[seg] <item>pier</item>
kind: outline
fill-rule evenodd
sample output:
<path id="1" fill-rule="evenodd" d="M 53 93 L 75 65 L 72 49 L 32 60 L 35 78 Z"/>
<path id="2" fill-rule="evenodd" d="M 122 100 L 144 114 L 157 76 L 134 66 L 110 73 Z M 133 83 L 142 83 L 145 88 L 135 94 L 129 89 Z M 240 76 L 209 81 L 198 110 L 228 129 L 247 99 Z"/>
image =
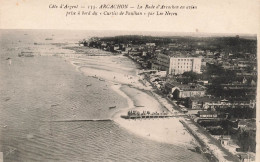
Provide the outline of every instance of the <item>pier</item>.
<path id="1" fill-rule="evenodd" d="M 144 111 L 141 113 L 137 111 L 129 111 L 127 115 L 121 115 L 122 118 L 127 119 L 147 119 L 162 118 L 167 118 L 176 117 L 187 116 L 183 114 L 169 114 L 166 112 L 160 112 L 162 113 L 155 112 L 151 113 L 148 111 Z"/>
<path id="2" fill-rule="evenodd" d="M 113 121 L 110 119 L 74 119 L 76 120 L 73 119 L 71 120 L 62 120 L 48 121 L 49 122 L 91 122 L 94 121 L 92 122 L 101 121 Z"/>

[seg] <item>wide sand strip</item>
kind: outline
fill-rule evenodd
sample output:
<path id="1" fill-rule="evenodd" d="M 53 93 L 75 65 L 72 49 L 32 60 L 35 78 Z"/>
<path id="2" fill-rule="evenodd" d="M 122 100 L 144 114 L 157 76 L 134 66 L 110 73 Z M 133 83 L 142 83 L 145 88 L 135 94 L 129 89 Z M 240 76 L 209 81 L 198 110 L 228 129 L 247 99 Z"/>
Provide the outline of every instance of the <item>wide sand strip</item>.
<path id="1" fill-rule="evenodd" d="M 137 89 L 142 89 L 147 90 L 152 88 L 147 87 L 140 82 L 141 77 L 133 73 L 128 67 L 124 68 L 125 65 L 122 59 L 125 59 L 121 56 L 110 56 L 112 57 L 104 56 L 98 56 L 98 61 L 95 56 L 89 56 L 82 58 L 77 58 L 77 60 L 69 59 L 71 63 L 87 76 L 97 77 L 105 81 L 110 83 L 110 87 L 116 92 L 122 96 L 127 99 L 128 107 L 117 111 L 112 117 L 112 118 L 116 123 L 130 132 L 139 136 L 150 139 L 155 141 L 173 144 L 183 145 L 189 147 L 193 147 L 196 142 L 179 121 L 180 118 L 155 119 L 135 120 L 129 120 L 121 118 L 121 115 L 126 115 L 129 110 L 137 110 L 141 112 L 143 111 L 158 112 L 166 111 L 165 106 L 166 105 L 162 105 L 163 101 L 159 102 L 162 99 L 157 99 L 153 96 L 145 92 Z"/>

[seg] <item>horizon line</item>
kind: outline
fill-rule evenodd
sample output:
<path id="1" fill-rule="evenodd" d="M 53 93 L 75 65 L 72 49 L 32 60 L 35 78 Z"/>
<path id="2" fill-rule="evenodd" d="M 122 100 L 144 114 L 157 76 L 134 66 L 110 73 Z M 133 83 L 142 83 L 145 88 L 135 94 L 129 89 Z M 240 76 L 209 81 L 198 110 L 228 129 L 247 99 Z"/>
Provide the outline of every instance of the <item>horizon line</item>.
<path id="1" fill-rule="evenodd" d="M 103 33 L 110 32 L 121 32 L 117 34 L 118 37 L 122 32 L 125 35 L 137 35 L 156 36 L 166 36 L 165 33 L 166 34 L 171 34 L 167 36 L 186 36 L 205 37 L 210 37 L 229 36 L 234 36 L 238 35 L 241 36 L 246 36 L 253 37 L 257 38 L 258 33 L 243 33 L 229 32 L 231 33 L 224 32 L 226 33 L 218 32 L 196 32 L 188 31 L 190 32 L 185 31 L 181 32 L 181 31 L 156 31 L 149 30 L 145 31 L 129 30 L 108 30 L 86 29 L 33 29 L 25 28 L 27 29 L 19 28 L 21 29 L 15 28 L 0 28 L 0 30 L 46 30 L 65 31 L 80 31 L 101 32 L 105 32 Z M 116 34 L 117 33 L 111 33 L 111 34 L 116 36 Z"/>

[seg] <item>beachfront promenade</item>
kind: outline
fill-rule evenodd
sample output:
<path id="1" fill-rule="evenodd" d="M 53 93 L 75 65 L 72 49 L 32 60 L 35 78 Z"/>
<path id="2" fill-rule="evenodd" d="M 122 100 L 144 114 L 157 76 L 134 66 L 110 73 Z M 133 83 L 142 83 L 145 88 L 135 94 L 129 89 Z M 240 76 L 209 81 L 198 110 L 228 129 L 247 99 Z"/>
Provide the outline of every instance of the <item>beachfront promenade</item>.
<path id="1" fill-rule="evenodd" d="M 237 157 L 231 153 L 221 145 L 219 141 L 212 137 L 205 129 L 201 127 L 194 121 L 187 116 L 183 114 L 183 116 L 180 116 L 180 121 L 183 125 L 194 138 L 198 141 L 200 145 L 207 155 L 211 156 L 207 157 L 209 160 L 214 161 L 226 162 L 231 161 L 239 161 L 238 157 Z M 152 85 L 153 84 L 149 81 L 148 77 L 144 76 L 144 78 L 147 80 L 144 82 L 146 86 L 152 86 L 153 88 L 151 91 L 152 94 L 169 112 L 173 113 L 175 112 L 179 114 L 180 110 L 178 106 L 172 102 L 166 97 L 164 97 L 156 87 Z"/>
<path id="2" fill-rule="evenodd" d="M 208 157 L 211 161 L 229 162 L 227 161 L 239 161 L 239 159 L 222 146 L 221 145 L 219 141 L 218 141 L 209 134 L 205 129 L 201 127 L 194 121 L 187 116 L 183 114 L 183 116 L 179 115 L 176 116 L 181 118 L 180 121 L 189 132 L 200 144 L 202 148 L 206 150 L 206 153 L 213 155 L 214 156 Z M 153 92 L 154 96 L 158 99 L 161 104 L 170 111 L 173 112 L 179 111 L 177 106 L 173 103 L 168 101 L 168 99 L 161 96 L 155 92 Z M 187 118 L 186 119 L 186 120 L 183 119 Z"/>
<path id="3" fill-rule="evenodd" d="M 133 116 L 133 119 L 143 120 L 149 122 L 151 122 L 147 120 L 157 118 L 156 120 L 160 120 L 159 118 L 173 118 L 177 117 L 181 120 L 185 122 L 185 128 L 191 130 L 188 132 L 192 132 L 194 133 L 190 133 L 198 141 L 201 141 L 200 144 L 203 148 L 207 148 L 208 152 L 213 156 L 211 160 L 214 159 L 219 159 L 214 161 L 238 161 L 238 158 L 233 155 L 221 146 L 219 142 L 215 139 L 207 132 L 203 128 L 199 127 L 196 123 L 183 114 L 183 116 L 180 116 L 181 112 L 178 106 L 172 102 L 166 97 L 150 82 L 149 78 L 145 75 L 137 75 L 138 78 L 135 78 L 135 82 L 133 82 L 134 78 L 134 77 L 130 79 L 129 78 L 124 76 L 125 75 L 120 76 L 119 74 L 114 74 L 113 72 L 113 75 L 109 76 L 102 76 L 108 79 L 115 81 L 114 80 L 113 76 L 117 75 L 116 79 L 119 78 L 125 78 L 123 80 L 119 80 L 120 82 L 119 83 L 123 82 L 123 83 L 135 88 L 139 90 L 144 91 L 148 94 L 152 96 L 161 104 L 164 109 L 164 111 L 167 110 L 170 115 L 156 115 L 148 116 Z M 125 121 L 128 126 L 131 121 L 129 120 Z M 137 84 L 137 80 L 138 80 L 143 84 Z M 178 114 L 178 116 L 173 117 L 174 114 Z M 136 123 L 133 127 L 136 129 Z M 150 133 L 150 137 L 154 135 Z M 141 70 L 138 72 L 140 73 L 143 71 Z M 96 74 L 98 73 L 92 73 L 94 74 L 92 75 Z M 127 115 L 125 114 L 127 113 L 123 114 L 121 115 Z M 90 71 L 88 71 L 89 75 Z M 103 75 L 105 74 L 104 72 Z M 171 117 L 169 116 L 172 115 Z M 187 120 L 184 119 L 186 118 Z"/>
<path id="4" fill-rule="evenodd" d="M 180 121 L 184 126 L 194 137 L 200 144 L 205 151 L 210 154 L 214 156 L 215 157 L 210 157 L 215 161 L 226 162 L 230 161 L 234 162 L 233 161 L 238 162 L 239 161 L 238 157 L 237 157 L 228 151 L 228 150 L 221 146 L 220 142 L 214 138 L 203 128 L 198 125 L 198 124 L 191 120 L 180 120 Z M 218 160 L 215 160 L 216 159 Z"/>
<path id="5" fill-rule="evenodd" d="M 184 119 L 189 117 L 178 116 L 180 120 L 186 121 L 185 122 L 187 131 L 189 128 L 190 130 L 195 133 L 191 133 L 198 141 L 202 141 L 205 145 L 204 147 L 208 148 L 213 155 L 219 160 L 217 161 L 238 161 L 236 157 L 225 150 L 223 148 L 218 141 L 213 138 L 209 138 L 211 137 L 208 132 L 207 132 L 202 128 L 196 125 L 195 122 L 190 119 L 189 120 L 191 121 L 187 121 Z M 126 80 L 122 80 L 129 85 L 134 87 L 139 90 L 144 91 L 148 94 L 154 97 L 162 106 L 165 110 L 168 110 L 169 114 L 175 114 L 175 113 L 179 114 L 180 111 L 177 105 L 176 105 L 167 99 L 169 98 L 163 96 L 158 89 L 156 89 L 155 85 L 154 87 L 148 78 L 145 77 L 147 76 L 142 75 L 138 75 L 138 78 L 136 78 L 135 83 L 131 83 L 133 79 L 126 78 L 128 77 L 123 77 L 125 75 L 120 76 L 119 74 L 114 74 L 110 76 L 105 76 L 105 74 L 107 73 L 102 73 L 104 76 L 100 76 L 111 80 L 114 80 L 113 76 L 117 75 L 116 79 L 118 78 L 124 78 Z M 128 126 L 132 121 L 128 120 L 128 121 L 124 120 L 126 121 L 122 121 L 122 123 L 126 122 Z M 142 85 L 137 84 L 137 80 L 141 81 Z M 153 137 L 154 134 L 150 133 L 148 137 Z M 150 122 L 148 118 L 143 118 L 148 120 L 142 122 Z M 136 123 L 132 126 L 136 129 Z M 92 68 L 93 75 L 94 74 L 99 74 L 96 72 L 94 73 Z M 88 71 L 88 75 L 89 73 L 92 75 L 90 71 Z M 152 117 L 156 118 L 156 114 Z M 167 118 L 165 114 L 163 118 Z M 176 125 L 173 122 L 172 125 Z M 174 133 L 173 135 L 172 139 L 173 137 L 174 139 Z M 123 114 L 121 115 L 125 115 L 127 114 Z M 155 120 L 159 120 L 161 119 L 157 119 Z M 215 159 L 214 156 L 213 159 Z M 113 65 L 115 64 L 110 64 Z"/>

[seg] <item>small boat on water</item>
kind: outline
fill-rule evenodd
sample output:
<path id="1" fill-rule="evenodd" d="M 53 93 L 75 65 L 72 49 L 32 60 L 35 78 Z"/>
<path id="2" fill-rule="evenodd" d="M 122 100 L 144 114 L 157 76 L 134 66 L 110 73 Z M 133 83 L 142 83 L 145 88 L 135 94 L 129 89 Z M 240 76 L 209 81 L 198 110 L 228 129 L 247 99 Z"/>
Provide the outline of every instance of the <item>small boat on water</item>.
<path id="1" fill-rule="evenodd" d="M 143 107 L 145 106 L 139 105 L 135 105 L 135 107 Z"/>
<path id="2" fill-rule="evenodd" d="M 117 107 L 115 106 L 110 106 L 109 109 L 113 109 Z"/>
<path id="3" fill-rule="evenodd" d="M 7 101 L 8 101 L 12 98 L 9 97 L 4 100 Z"/>
<path id="4" fill-rule="evenodd" d="M 59 106 L 59 104 L 54 104 L 52 105 L 50 106 L 52 107 Z"/>
<path id="5" fill-rule="evenodd" d="M 17 55 L 20 57 L 34 57 L 33 52 L 22 52 Z"/>

